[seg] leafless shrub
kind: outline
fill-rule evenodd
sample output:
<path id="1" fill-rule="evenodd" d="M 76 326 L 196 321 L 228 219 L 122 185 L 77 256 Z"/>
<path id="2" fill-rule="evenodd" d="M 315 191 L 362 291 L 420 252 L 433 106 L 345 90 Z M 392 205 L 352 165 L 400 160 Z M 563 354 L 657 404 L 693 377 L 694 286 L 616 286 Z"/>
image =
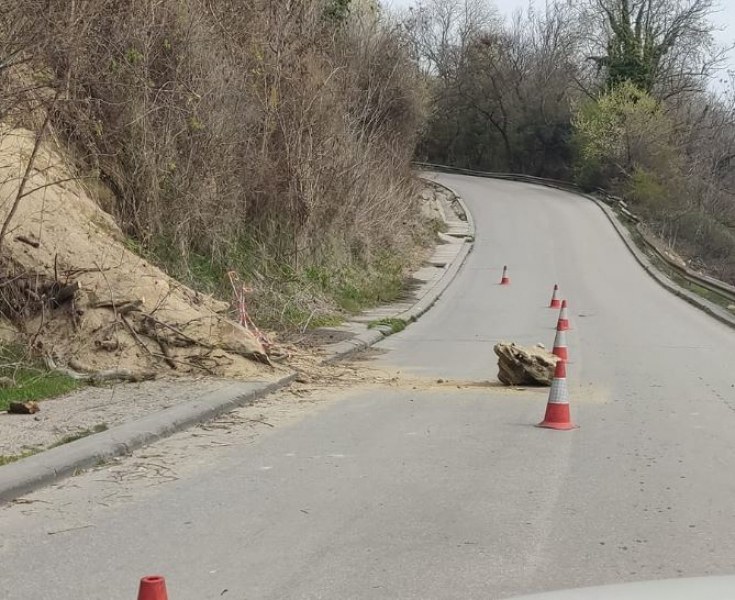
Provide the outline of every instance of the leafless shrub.
<path id="1" fill-rule="evenodd" d="M 99 177 L 113 194 L 106 207 L 115 213 L 125 232 L 164 259 L 185 264 L 191 254 L 227 261 L 237 254 L 237 247 L 259 248 L 296 269 L 328 259 L 334 267 L 355 262 L 368 265 L 378 252 L 407 253 L 412 243 L 406 224 L 416 221 L 416 207 L 408 168 L 421 118 L 420 84 L 399 35 L 368 8 L 353 10 L 350 18 L 337 24 L 326 18 L 323 0 L 286 1 L 168 0 L 69 2 L 18 0 L 18 10 L 44 17 L 33 25 L 49 78 L 62 94 L 51 116 L 53 130 L 74 149 L 82 170 Z"/>

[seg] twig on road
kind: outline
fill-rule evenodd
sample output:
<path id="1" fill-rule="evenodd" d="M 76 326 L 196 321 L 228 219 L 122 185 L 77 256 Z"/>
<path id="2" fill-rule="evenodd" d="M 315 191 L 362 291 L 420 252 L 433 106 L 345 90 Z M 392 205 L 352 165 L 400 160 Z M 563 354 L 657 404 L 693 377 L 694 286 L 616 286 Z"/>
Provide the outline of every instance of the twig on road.
<path id="1" fill-rule="evenodd" d="M 49 536 L 50 535 L 54 535 L 73 531 L 80 530 L 88 528 L 95 527 L 95 526 L 91 524 L 86 524 L 88 525 L 84 525 L 65 529 L 61 530 L 47 532 Z"/>

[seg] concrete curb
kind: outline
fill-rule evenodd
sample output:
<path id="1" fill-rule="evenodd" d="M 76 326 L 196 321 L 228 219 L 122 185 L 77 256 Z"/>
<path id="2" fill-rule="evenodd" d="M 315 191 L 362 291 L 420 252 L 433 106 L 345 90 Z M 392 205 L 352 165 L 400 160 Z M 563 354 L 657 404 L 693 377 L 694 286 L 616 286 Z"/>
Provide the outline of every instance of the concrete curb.
<path id="1" fill-rule="evenodd" d="M 628 231 L 619 221 L 612 209 L 603 202 L 592 196 L 584 195 L 584 197 L 593 201 L 603 211 L 630 252 L 645 271 L 660 285 L 670 292 L 703 311 L 720 322 L 735 329 L 735 316 L 716 304 L 690 291 L 683 288 L 660 271 L 650 259 L 638 246 Z"/>
<path id="2" fill-rule="evenodd" d="M 234 382 L 227 388 L 195 401 L 170 407 L 142 418 L 29 457 L 0 467 L 0 504 L 14 500 L 23 495 L 89 468 L 97 466 L 115 457 L 124 455 L 197 424 L 208 421 L 237 408 L 251 404 L 266 395 L 290 385 L 298 377 L 295 372 L 271 382 Z M 472 248 L 473 242 L 468 240 L 436 284 L 411 308 L 394 317 L 414 322 L 433 305 L 455 277 Z M 374 344 L 393 333 L 388 327 L 367 330 L 351 340 L 328 346 L 325 362 L 335 361 Z M 468 222 L 470 236 L 474 241 L 475 227 L 472 216 L 463 200 L 452 190 L 440 184 L 432 182 L 448 190 L 456 197 Z"/>
<path id="3" fill-rule="evenodd" d="M 0 503 L 10 501 L 22 495 L 76 473 L 81 470 L 96 466 L 114 457 L 123 455 L 199 423 L 207 421 L 232 410 L 250 404 L 256 399 L 289 385 L 297 376 L 293 373 L 271 382 L 234 383 L 226 389 L 210 394 L 199 400 L 171 407 L 139 419 L 32 456 L 0 468 Z"/>
<path id="4" fill-rule="evenodd" d="M 389 318 L 402 320 L 410 324 L 418 319 L 433 306 L 455 278 L 466 260 L 473 247 L 476 231 L 474 219 L 465 202 L 455 191 L 448 187 L 430 179 L 432 184 L 442 187 L 453 195 L 460 206 L 468 226 L 468 236 L 471 241 L 465 241 L 461 249 L 441 277 L 424 296 L 419 299 L 411 308 L 393 315 Z M 389 327 L 378 327 L 373 329 L 369 329 L 346 341 L 327 346 L 325 362 L 330 363 L 344 358 L 358 351 L 368 348 L 394 333 Z"/>

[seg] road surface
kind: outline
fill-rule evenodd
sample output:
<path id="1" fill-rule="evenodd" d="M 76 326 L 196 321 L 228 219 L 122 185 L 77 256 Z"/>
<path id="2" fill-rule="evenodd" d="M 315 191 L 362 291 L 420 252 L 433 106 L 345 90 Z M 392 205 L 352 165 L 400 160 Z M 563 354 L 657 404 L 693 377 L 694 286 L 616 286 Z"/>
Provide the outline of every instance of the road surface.
<path id="1" fill-rule="evenodd" d="M 218 448 L 215 462 L 191 441 L 179 441 L 175 479 L 104 502 L 103 490 L 116 491 L 103 471 L 82 475 L 61 488 L 31 495 L 33 502 L 0 510 L 0 596 L 6 600 L 131 599 L 139 576 L 161 571 L 168 579 L 170 600 L 244 599 L 491 599 L 551 589 L 669 577 L 735 574 L 735 333 L 659 287 L 635 262 L 599 208 L 581 197 L 525 184 L 443 175 L 438 179 L 458 191 L 470 206 L 477 224 L 476 247 L 453 285 L 431 311 L 417 323 L 379 345 L 384 352 L 365 365 L 397 371 L 395 386 L 358 386 L 300 418 L 266 432 L 251 443 Z M 496 375 L 491 346 L 498 340 L 552 344 L 556 314 L 545 307 L 556 282 L 571 305 L 569 378 L 573 417 L 581 428 L 568 433 L 533 428 L 544 414 L 546 391 L 507 391 L 483 384 Z M 504 263 L 510 267 L 511 287 L 497 286 Z M 155 461 L 156 446 L 145 451 Z"/>

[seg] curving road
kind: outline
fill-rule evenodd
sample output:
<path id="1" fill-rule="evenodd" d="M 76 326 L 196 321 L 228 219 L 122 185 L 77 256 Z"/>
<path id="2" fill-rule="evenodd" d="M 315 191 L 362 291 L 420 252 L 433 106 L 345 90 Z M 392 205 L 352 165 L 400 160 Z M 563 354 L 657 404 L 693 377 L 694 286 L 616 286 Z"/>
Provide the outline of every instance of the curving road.
<path id="1" fill-rule="evenodd" d="M 0 512 L 0 596 L 6 599 L 133 598 L 129 582 L 154 569 L 167 574 L 171 600 L 244 599 L 487 599 L 558 588 L 668 577 L 735 574 L 735 333 L 659 287 L 635 262 L 599 208 L 581 197 L 524 184 L 442 175 L 438 180 L 458 191 L 473 211 L 477 226 L 476 246 L 456 280 L 434 308 L 414 326 L 382 343 L 372 366 L 398 371 L 406 380 L 476 382 L 477 386 L 423 385 L 357 389 L 296 423 L 277 429 L 254 444 L 223 451 L 216 464 L 199 464 L 194 451 L 180 461 L 192 463 L 179 480 L 107 509 L 78 510 L 77 529 L 49 537 L 53 515 L 28 517 L 17 507 Z M 569 380 L 573 415 L 581 428 L 568 433 L 532 428 L 544 413 L 546 391 L 510 392 L 479 384 L 495 376 L 492 346 L 498 340 L 552 344 L 556 313 L 545 308 L 556 281 L 571 304 Z M 497 286 L 503 264 L 510 266 L 511 287 Z M 84 491 L 72 497 L 83 505 Z"/>

